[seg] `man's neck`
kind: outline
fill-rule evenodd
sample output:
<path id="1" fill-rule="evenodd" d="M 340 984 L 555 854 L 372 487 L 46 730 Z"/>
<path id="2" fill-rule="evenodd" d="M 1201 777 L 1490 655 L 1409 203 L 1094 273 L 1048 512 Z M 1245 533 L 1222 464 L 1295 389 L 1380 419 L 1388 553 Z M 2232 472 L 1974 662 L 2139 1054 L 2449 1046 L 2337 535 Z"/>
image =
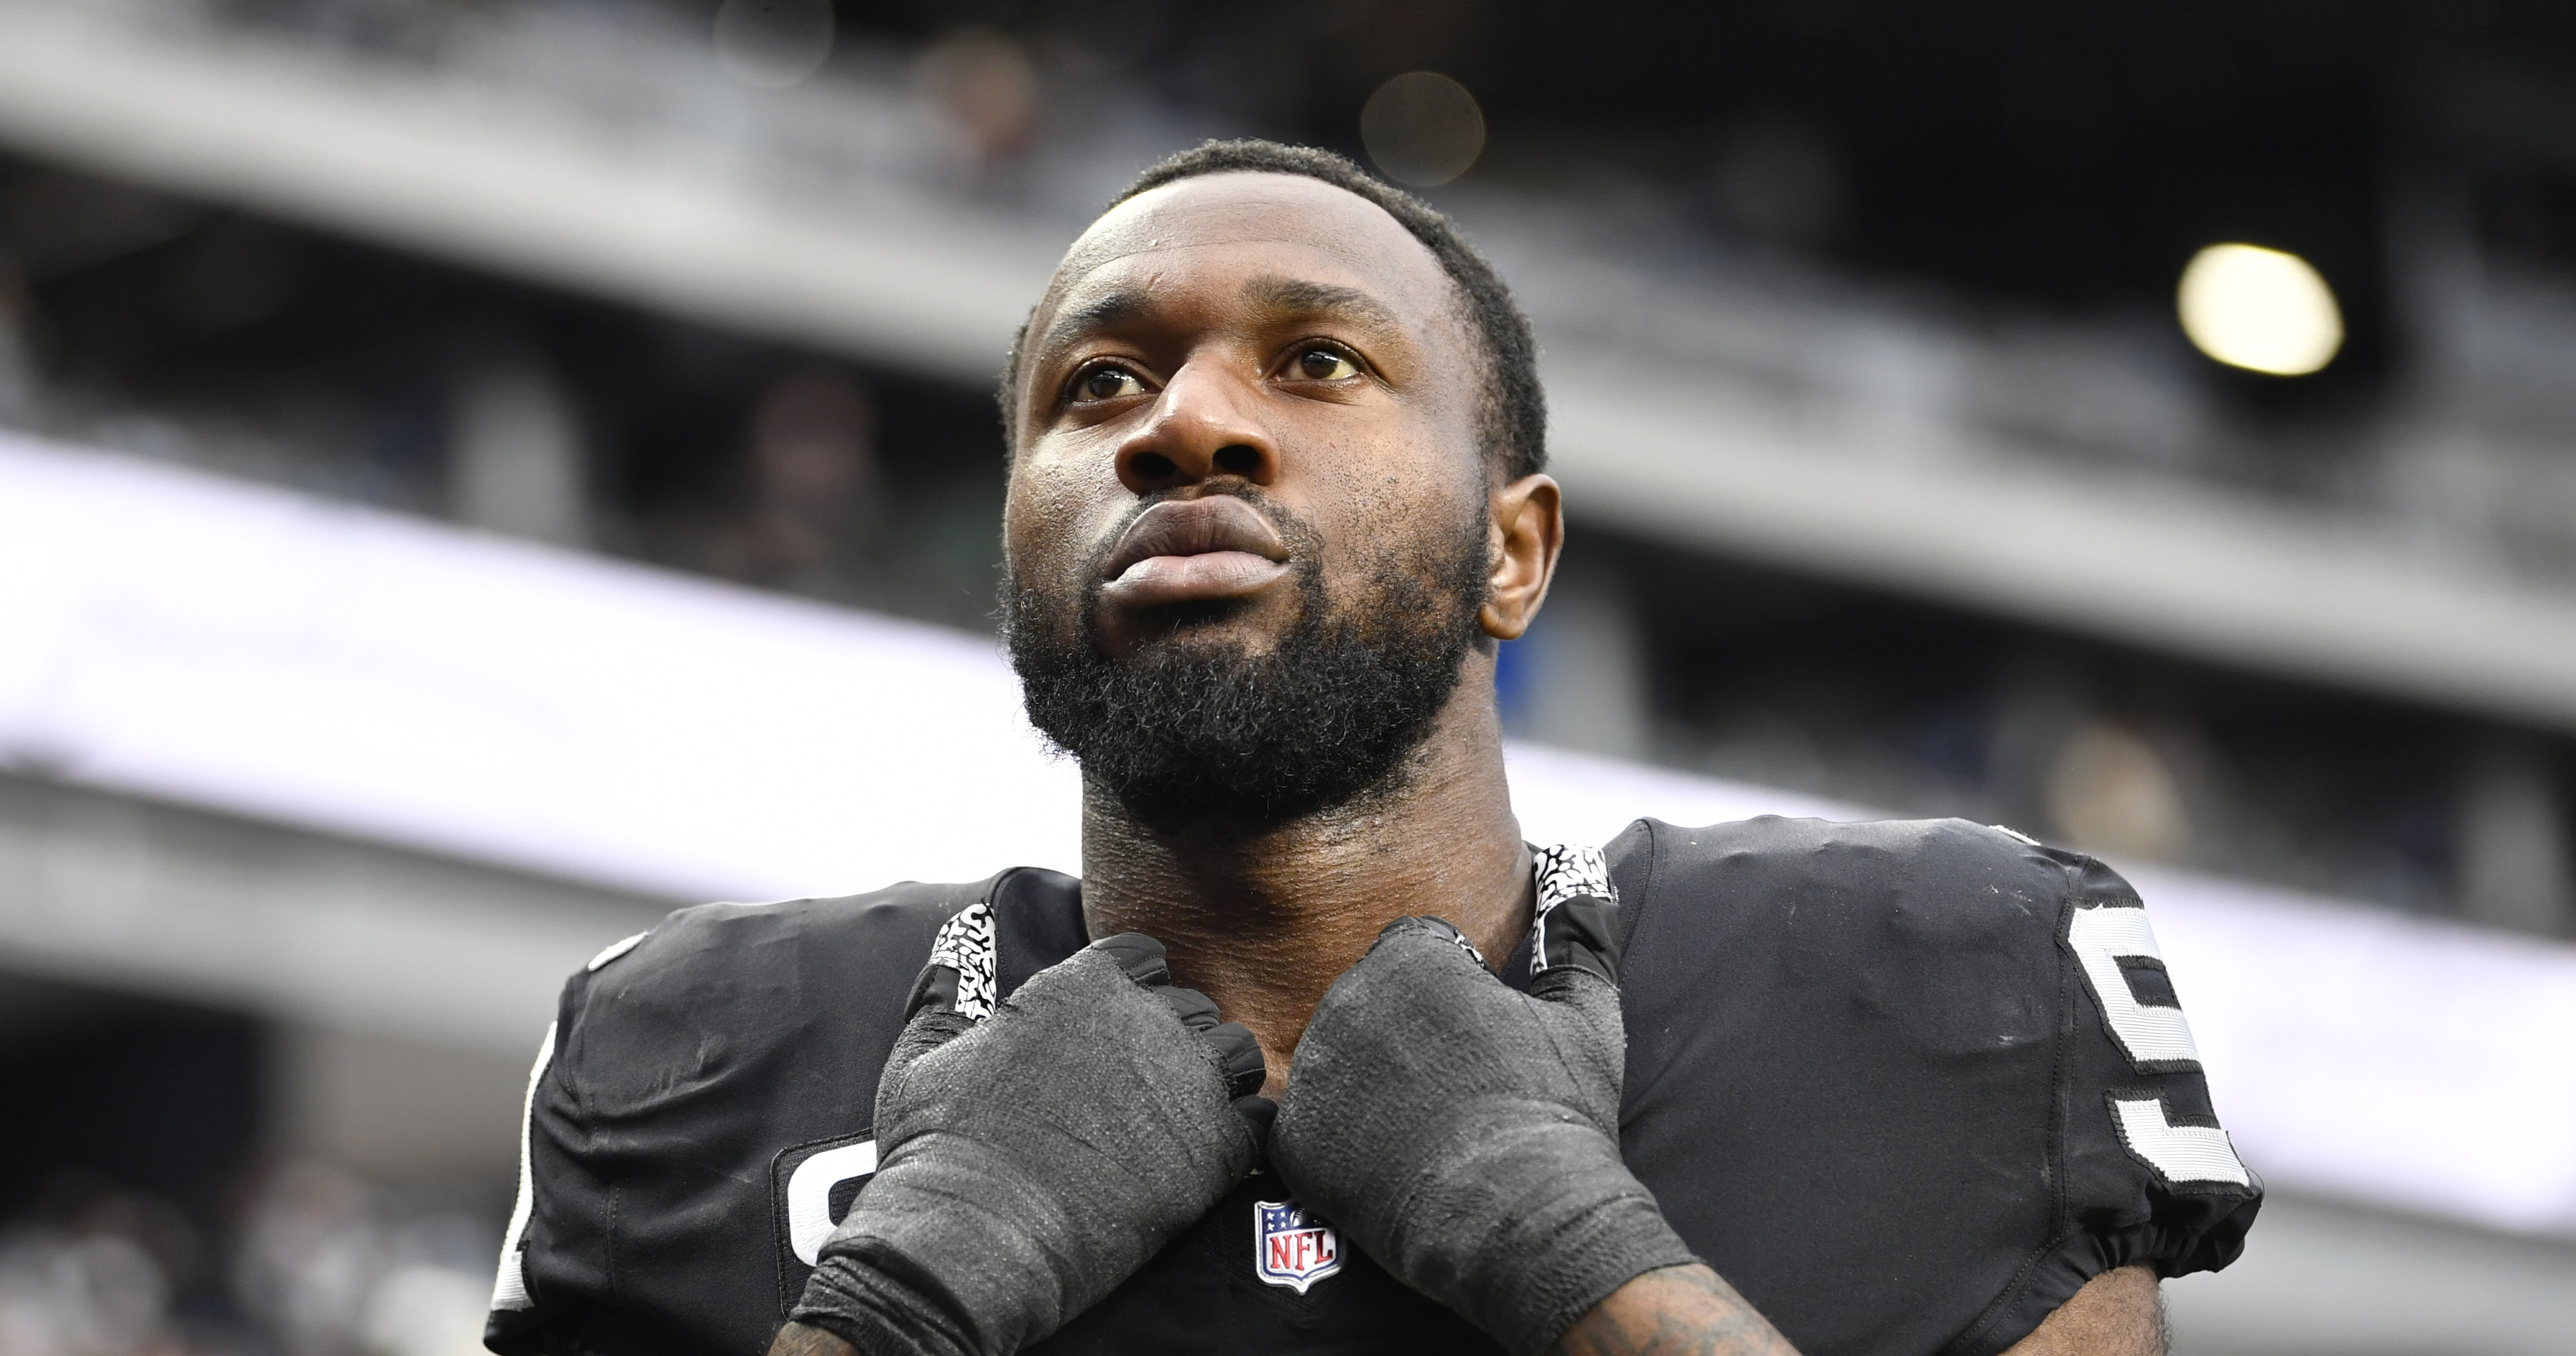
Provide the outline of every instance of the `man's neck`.
<path id="1" fill-rule="evenodd" d="M 1086 787 L 1084 817 L 1084 914 L 1092 937 L 1142 931 L 1165 944 L 1177 983 L 1207 992 L 1228 1020 L 1243 1022 L 1259 1037 L 1271 1068 L 1270 1095 L 1282 1090 L 1289 1056 L 1325 989 L 1366 951 L 1386 922 L 1404 915 L 1436 915 L 1460 927 L 1497 965 L 1514 949 L 1531 916 L 1529 856 L 1510 806 L 1488 666 L 1471 658 L 1461 684 L 1391 790 L 1290 823 L 1253 832 L 1158 831 L 1135 822 L 1112 795 Z"/>

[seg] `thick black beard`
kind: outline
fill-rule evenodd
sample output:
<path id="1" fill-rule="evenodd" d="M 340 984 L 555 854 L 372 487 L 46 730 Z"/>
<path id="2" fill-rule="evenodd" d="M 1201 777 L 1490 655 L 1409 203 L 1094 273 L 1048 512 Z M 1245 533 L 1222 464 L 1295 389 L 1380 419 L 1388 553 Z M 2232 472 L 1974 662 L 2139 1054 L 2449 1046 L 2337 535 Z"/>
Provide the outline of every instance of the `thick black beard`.
<path id="1" fill-rule="evenodd" d="M 1086 781 L 1113 794 L 1130 815 L 1152 829 L 1258 830 L 1345 805 L 1390 788 L 1455 691 L 1467 653 L 1481 638 L 1477 615 L 1486 595 L 1486 541 L 1481 518 L 1411 554 L 1391 553 L 1377 562 L 1367 594 L 1336 610 L 1323 587 L 1310 529 L 1246 494 L 1289 538 L 1300 601 L 1298 620 L 1273 648 L 1261 653 L 1192 642 L 1188 623 L 1121 662 L 1106 657 L 1098 643 L 1092 611 L 1099 585 L 1087 583 L 1076 627 L 1058 621 L 1067 611 L 1009 577 L 1003 582 L 1003 625 L 1030 719 L 1039 731 L 1080 762 Z"/>

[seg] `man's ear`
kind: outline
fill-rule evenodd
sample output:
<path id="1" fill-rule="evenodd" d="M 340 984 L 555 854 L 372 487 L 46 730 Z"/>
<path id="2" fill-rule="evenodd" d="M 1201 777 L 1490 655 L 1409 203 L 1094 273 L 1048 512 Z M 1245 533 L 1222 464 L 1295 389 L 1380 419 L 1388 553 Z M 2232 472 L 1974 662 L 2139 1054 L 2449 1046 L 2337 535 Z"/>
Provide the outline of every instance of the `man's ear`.
<path id="1" fill-rule="evenodd" d="M 1545 474 L 1531 474 L 1495 490 L 1490 501 L 1491 566 L 1487 599 L 1478 616 L 1484 633 L 1498 640 L 1515 640 L 1525 634 L 1543 601 L 1563 544 L 1564 527 L 1559 486 Z"/>

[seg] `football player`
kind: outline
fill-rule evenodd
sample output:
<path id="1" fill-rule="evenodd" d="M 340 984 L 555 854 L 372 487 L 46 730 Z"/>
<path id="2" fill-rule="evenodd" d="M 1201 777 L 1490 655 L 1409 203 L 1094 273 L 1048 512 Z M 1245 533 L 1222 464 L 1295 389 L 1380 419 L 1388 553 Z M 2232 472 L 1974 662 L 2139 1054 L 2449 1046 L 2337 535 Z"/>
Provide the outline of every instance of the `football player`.
<path id="1" fill-rule="evenodd" d="M 2190 1036 L 2136 893 L 2098 862 L 1968 822 L 1635 824 L 1609 845 L 1531 848 L 1512 817 L 1492 680 L 1497 647 L 1531 625 L 1564 539 L 1530 331 L 1496 275 L 1442 216 L 1335 156 L 1266 142 L 1211 143 L 1154 167 L 1073 245 L 1014 345 L 1002 391 L 1009 445 L 1004 626 L 1031 718 L 1083 771 L 1082 878 L 1033 869 L 844 898 L 686 909 L 572 977 L 531 1079 L 521 1198 L 505 1243 L 487 1342 L 501 1354 L 1052 1352 L 1804 1352 L 1816 1356 L 2161 1352 L 2158 1281 L 2236 1257 L 2261 1196 L 2214 1117 Z"/>

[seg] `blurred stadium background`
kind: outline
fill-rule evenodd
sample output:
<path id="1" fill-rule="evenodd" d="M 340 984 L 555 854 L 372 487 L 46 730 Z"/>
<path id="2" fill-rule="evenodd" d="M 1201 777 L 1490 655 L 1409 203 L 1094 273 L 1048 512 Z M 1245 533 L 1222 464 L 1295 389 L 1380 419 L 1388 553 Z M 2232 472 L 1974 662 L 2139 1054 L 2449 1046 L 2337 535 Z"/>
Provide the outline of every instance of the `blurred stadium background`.
<path id="1" fill-rule="evenodd" d="M 2239 1268 L 2168 1287 L 2185 1356 L 2496 1356 L 2576 1351 L 2576 12 L 2536 0 L 2141 0 L 2137 3 L 1399 0 L 1101 6 L 800 0 L 0 0 L 0 1220 L 0 1356 L 200 1352 L 441 1356 L 474 1349 L 513 1169 L 519 1090 L 560 976 L 683 901 L 819 894 L 1073 858 L 1069 770 L 1040 756 L 988 637 L 1000 464 L 988 386 L 1005 340 L 1066 240 L 1143 163 L 1209 135 L 1266 134 L 1348 150 L 1453 211 L 1506 270 L 1539 325 L 1576 535 L 1542 631 L 1505 651 L 1515 782 L 1532 836 L 1602 837 L 1629 815 L 1956 813 L 2092 848 L 2146 887 L 2230 1129 L 2276 1192 Z"/>

